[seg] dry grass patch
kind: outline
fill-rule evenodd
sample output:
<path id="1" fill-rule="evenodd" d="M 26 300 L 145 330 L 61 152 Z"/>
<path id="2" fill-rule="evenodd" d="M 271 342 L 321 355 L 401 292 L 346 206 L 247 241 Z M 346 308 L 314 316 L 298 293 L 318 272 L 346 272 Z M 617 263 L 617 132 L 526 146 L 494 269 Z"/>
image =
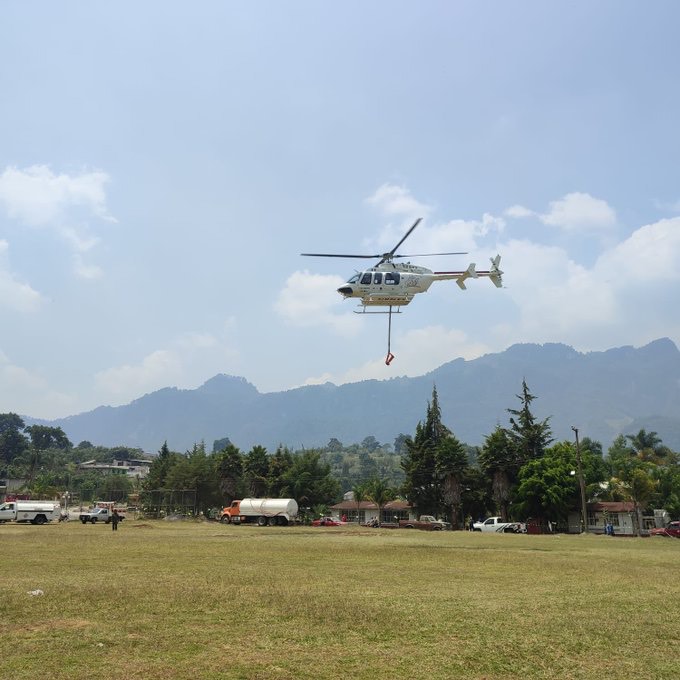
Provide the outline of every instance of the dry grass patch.
<path id="1" fill-rule="evenodd" d="M 671 584 L 680 554 L 680 542 L 658 540 L 436 533 L 388 530 L 233 527 L 205 523 L 125 521 L 116 534 L 109 527 L 76 523 L 40 527 L 0 526 L 5 564 L 13 565 L 0 582 L 0 612 L 4 626 L 0 644 L 4 678 L 158 678 L 311 679 L 478 678 L 677 678 L 673 649 L 680 630 L 680 599 Z M 39 587 L 45 595 L 34 598 L 26 593 Z"/>

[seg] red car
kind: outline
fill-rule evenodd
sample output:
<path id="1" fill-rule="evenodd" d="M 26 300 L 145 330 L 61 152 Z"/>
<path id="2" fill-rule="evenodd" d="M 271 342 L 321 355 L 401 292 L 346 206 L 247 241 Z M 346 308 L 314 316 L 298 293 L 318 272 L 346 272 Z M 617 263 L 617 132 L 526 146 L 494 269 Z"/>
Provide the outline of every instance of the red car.
<path id="1" fill-rule="evenodd" d="M 318 519 L 317 519 L 312 522 L 312 526 L 338 526 L 342 525 L 342 522 L 334 519 L 330 517 L 323 517 Z"/>
<path id="2" fill-rule="evenodd" d="M 652 528 L 649 532 L 651 536 L 666 536 L 680 538 L 680 521 L 671 521 L 666 528 Z"/>

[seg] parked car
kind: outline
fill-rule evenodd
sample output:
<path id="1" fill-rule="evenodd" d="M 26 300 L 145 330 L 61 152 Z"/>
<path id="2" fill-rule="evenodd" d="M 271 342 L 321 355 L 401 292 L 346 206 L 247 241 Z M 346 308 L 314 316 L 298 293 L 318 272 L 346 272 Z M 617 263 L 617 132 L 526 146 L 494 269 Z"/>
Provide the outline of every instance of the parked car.
<path id="1" fill-rule="evenodd" d="M 680 521 L 672 521 L 664 528 L 652 528 L 649 532 L 651 536 L 673 537 L 680 538 Z"/>
<path id="2" fill-rule="evenodd" d="M 334 519 L 330 517 L 323 517 L 318 519 L 317 519 L 312 522 L 312 526 L 338 526 L 342 525 L 342 522 Z"/>

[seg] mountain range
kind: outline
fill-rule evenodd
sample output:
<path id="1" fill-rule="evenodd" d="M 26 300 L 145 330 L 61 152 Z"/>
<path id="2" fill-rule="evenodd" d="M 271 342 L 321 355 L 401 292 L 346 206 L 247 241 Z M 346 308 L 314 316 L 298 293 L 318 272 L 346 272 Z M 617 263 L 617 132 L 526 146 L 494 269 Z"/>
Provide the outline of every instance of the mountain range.
<path id="1" fill-rule="evenodd" d="M 423 376 L 364 381 L 337 386 L 330 383 L 262 394 L 244 378 L 218 374 L 196 389 L 163 388 L 120 407 L 103 406 L 81 414 L 51 421 L 25 420 L 60 426 L 74 444 L 84 440 L 103 446 L 127 445 L 155 453 L 166 440 L 172 450 L 184 451 L 203 440 L 210 451 L 214 440 L 227 437 L 244 452 L 259 443 L 272 452 L 280 443 L 295 450 L 326 445 L 332 437 L 348 445 L 373 435 L 380 443 L 392 443 L 399 434 L 413 435 L 418 422 L 424 420 L 428 403 L 436 386 L 444 424 L 463 442 L 480 446 L 497 424 L 508 426 L 508 409 L 520 408 L 519 395 L 524 378 L 535 399 L 530 406 L 537 419 L 549 418 L 555 440 L 573 439 L 572 425 L 578 428 L 580 436 L 600 441 L 606 449 L 617 434 L 637 432 L 641 428 L 657 432 L 665 444 L 678 452 L 680 445 L 680 350 L 666 337 L 639 348 L 628 346 L 597 352 L 582 353 L 562 344 L 517 344 L 500 353 L 488 354 L 473 360 L 456 359 Z"/>

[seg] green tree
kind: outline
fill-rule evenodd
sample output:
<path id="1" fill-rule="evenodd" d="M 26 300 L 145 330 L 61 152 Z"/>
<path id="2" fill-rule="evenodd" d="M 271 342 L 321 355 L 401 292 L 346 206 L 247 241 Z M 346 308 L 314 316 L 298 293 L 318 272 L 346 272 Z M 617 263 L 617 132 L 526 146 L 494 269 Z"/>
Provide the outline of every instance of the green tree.
<path id="1" fill-rule="evenodd" d="M 520 409 L 507 409 L 510 414 L 510 427 L 507 431 L 508 438 L 515 449 L 518 460 L 522 463 L 541 457 L 545 449 L 552 440 L 551 431 L 549 425 L 549 417 L 542 421 L 536 419 L 531 410 L 531 404 L 536 397 L 530 393 L 526 381 L 522 381 L 522 394 L 517 396 L 521 403 Z"/>
<path id="2" fill-rule="evenodd" d="M 395 438 L 393 447 L 396 455 L 400 456 L 405 455 L 407 451 L 406 447 L 406 443 L 410 438 L 406 435 L 401 433 Z"/>
<path id="3" fill-rule="evenodd" d="M 270 467 L 269 458 L 265 447 L 255 445 L 245 457 L 244 464 L 245 479 L 250 496 L 258 498 L 265 495 L 269 484 L 269 469 Z"/>
<path id="4" fill-rule="evenodd" d="M 217 453 L 226 449 L 231 443 L 229 437 L 225 437 L 220 439 L 214 440 L 213 445 L 212 452 Z"/>
<path id="5" fill-rule="evenodd" d="M 441 440 L 435 450 L 435 473 L 442 489 L 441 495 L 445 505 L 449 508 L 452 527 L 456 529 L 460 527 L 460 513 L 462 494 L 462 482 L 468 463 L 466 449 L 454 435 L 448 435 Z"/>
<path id="6" fill-rule="evenodd" d="M 286 484 L 285 477 L 293 462 L 293 457 L 290 451 L 285 447 L 279 446 L 273 456 L 269 457 L 268 484 L 268 492 L 271 497 L 283 497 L 283 489 Z"/>
<path id="7" fill-rule="evenodd" d="M 167 478 L 170 471 L 178 462 L 180 458 L 180 454 L 170 451 L 166 441 L 162 446 L 152 463 L 143 485 L 144 489 L 149 490 L 154 490 L 165 489 L 167 485 Z"/>
<path id="8" fill-rule="evenodd" d="M 24 452 L 23 459 L 19 462 L 24 462 L 26 484 L 29 489 L 38 470 L 43 470 L 45 459 L 49 457 L 48 450 L 53 449 L 65 450 L 71 448 L 71 443 L 66 436 L 61 427 L 54 427 L 39 425 L 35 425 L 24 428 L 29 435 L 31 441 L 29 449 Z"/>
<path id="9" fill-rule="evenodd" d="M 641 429 L 637 434 L 624 436 L 630 443 L 630 453 L 643 462 L 649 462 L 658 465 L 677 462 L 677 458 L 670 449 L 663 444 L 662 440 L 655 431 L 647 433 L 645 429 Z"/>
<path id="10" fill-rule="evenodd" d="M 365 449 L 370 452 L 376 451 L 381 446 L 379 442 L 373 435 L 364 438 L 361 443 L 361 447 Z"/>
<path id="11" fill-rule="evenodd" d="M 655 481 L 655 491 L 650 501 L 651 508 L 665 509 L 670 513 L 671 517 L 680 517 L 680 466 L 676 465 L 659 466 L 652 471 Z"/>
<path id="12" fill-rule="evenodd" d="M 108 474 L 103 479 L 99 487 L 99 492 L 104 499 L 119 502 L 126 500 L 133 487 L 131 479 L 127 475 L 121 474 Z"/>
<path id="13" fill-rule="evenodd" d="M 643 527 L 642 516 L 642 511 L 651 499 L 655 491 L 656 483 L 651 474 L 650 466 L 640 466 L 632 472 L 630 480 L 630 493 L 634 506 L 637 520 L 636 525 L 636 533 L 639 536 Z"/>
<path id="14" fill-rule="evenodd" d="M 555 522 L 566 520 L 569 511 L 575 507 L 579 507 L 580 492 L 577 477 L 571 474 L 576 466 L 576 457 L 573 445 L 568 442 L 561 442 L 546 450 L 542 457 L 528 461 L 519 471 L 519 483 L 515 495 L 516 511 L 525 517 L 543 518 Z"/>
<path id="15" fill-rule="evenodd" d="M 367 499 L 367 492 L 365 483 L 358 483 L 360 484 L 355 484 L 352 488 L 353 499 L 356 504 L 357 514 L 357 524 L 361 523 L 360 522 L 360 509 L 361 503 Z"/>
<path id="16" fill-rule="evenodd" d="M 478 462 L 483 473 L 490 479 L 492 487 L 492 497 L 495 505 L 503 521 L 508 521 L 510 503 L 517 474 L 520 467 L 516 448 L 512 443 L 505 429 L 497 425 L 494 431 L 486 437 L 485 442 L 479 455 Z"/>
<path id="17" fill-rule="evenodd" d="M 395 498 L 396 494 L 395 490 L 391 487 L 383 480 L 377 479 L 373 479 L 368 482 L 365 487 L 366 497 L 376 505 L 378 510 L 378 524 L 380 527 L 382 520 L 382 514 L 384 506 Z"/>
<path id="18" fill-rule="evenodd" d="M 228 504 L 235 499 L 242 499 L 245 495 L 244 462 L 243 457 L 239 449 L 232 444 L 228 444 L 220 453 L 216 454 L 218 476 L 220 489 L 222 496 Z"/>
<path id="19" fill-rule="evenodd" d="M 404 491 L 409 501 L 418 508 L 420 514 L 437 514 L 441 504 L 441 489 L 436 474 L 436 451 L 442 440 L 452 434 L 442 422 L 437 390 L 434 386 L 432 396 L 432 400 L 428 403 L 425 422 L 419 422 L 413 439 L 408 439 L 404 442 L 406 453 L 401 464 L 405 474 Z"/>
<path id="20" fill-rule="evenodd" d="M 634 502 L 638 524 L 641 528 L 641 511 L 647 507 L 665 508 L 675 514 L 680 511 L 680 472 L 678 466 L 678 455 L 665 446 L 656 432 L 647 432 L 643 429 L 636 434 L 617 437 L 608 450 L 607 461 L 610 475 L 608 497 L 614 500 L 625 500 Z"/>
<path id="21" fill-rule="evenodd" d="M 305 508 L 332 503 L 338 497 L 340 489 L 339 484 L 330 474 L 330 465 L 320 462 L 320 451 L 305 451 L 293 456 L 291 467 L 283 474 L 283 482 L 282 493 L 295 499 L 301 507 Z"/>
<path id="22" fill-rule="evenodd" d="M 39 425 L 33 425 L 25 428 L 25 430 L 29 435 L 31 440 L 31 444 L 34 449 L 45 450 L 50 448 L 67 449 L 73 447 L 61 427 L 54 427 Z"/>
<path id="23" fill-rule="evenodd" d="M 23 419 L 15 413 L 0 414 L 0 470 L 11 464 L 18 457 L 28 448 L 29 442 L 27 438 L 23 433 L 25 426 Z"/>

